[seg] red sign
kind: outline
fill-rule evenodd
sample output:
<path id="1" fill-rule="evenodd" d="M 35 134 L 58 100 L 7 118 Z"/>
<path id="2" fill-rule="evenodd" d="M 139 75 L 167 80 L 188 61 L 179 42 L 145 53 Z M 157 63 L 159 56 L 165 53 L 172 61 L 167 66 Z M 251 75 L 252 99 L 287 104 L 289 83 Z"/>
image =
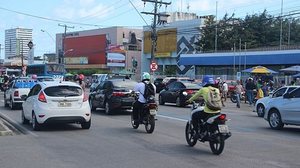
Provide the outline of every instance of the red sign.
<path id="1" fill-rule="evenodd" d="M 156 71 L 158 69 L 158 65 L 154 62 L 153 61 L 150 65 L 151 72 L 152 71 Z"/>

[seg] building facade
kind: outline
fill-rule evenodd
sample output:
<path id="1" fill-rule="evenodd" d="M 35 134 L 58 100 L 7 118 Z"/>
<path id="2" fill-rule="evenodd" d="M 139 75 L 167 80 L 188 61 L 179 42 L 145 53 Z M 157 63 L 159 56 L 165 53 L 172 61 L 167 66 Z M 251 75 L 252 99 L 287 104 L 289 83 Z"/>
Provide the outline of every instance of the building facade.
<path id="1" fill-rule="evenodd" d="M 66 33 L 65 39 L 63 33 L 56 35 L 56 43 L 57 63 L 59 56 L 63 56 L 65 64 L 67 69 L 75 69 L 92 68 L 107 69 L 112 70 L 125 69 L 130 71 L 134 71 L 134 69 L 128 65 L 134 56 L 138 61 L 141 54 L 141 45 L 142 29 L 134 29 L 122 27 L 111 27 L 107 28 Z M 115 64 L 111 62 L 123 62 L 119 64 Z M 114 57 L 118 60 L 113 60 Z"/>
<path id="2" fill-rule="evenodd" d="M 166 19 L 167 23 L 157 26 L 157 43 L 155 51 L 154 58 L 151 58 L 151 29 L 148 27 L 144 27 L 143 45 L 142 60 L 142 71 L 150 72 L 150 63 L 155 61 L 158 65 L 158 69 L 154 72 L 159 75 L 184 75 L 193 73 L 190 65 L 179 65 L 179 61 L 181 54 L 195 53 L 195 48 L 194 44 L 200 37 L 200 29 L 204 24 L 204 19 L 201 17 L 194 14 L 184 13 L 179 13 L 177 12 L 169 15 L 172 17 Z"/>
<path id="3" fill-rule="evenodd" d="M 32 29 L 20 28 L 13 28 L 15 29 L 11 29 L 5 30 L 5 59 L 12 59 L 18 57 L 23 57 L 21 56 L 27 57 L 30 49 L 29 48 L 27 45 L 31 40 L 32 42 Z"/>

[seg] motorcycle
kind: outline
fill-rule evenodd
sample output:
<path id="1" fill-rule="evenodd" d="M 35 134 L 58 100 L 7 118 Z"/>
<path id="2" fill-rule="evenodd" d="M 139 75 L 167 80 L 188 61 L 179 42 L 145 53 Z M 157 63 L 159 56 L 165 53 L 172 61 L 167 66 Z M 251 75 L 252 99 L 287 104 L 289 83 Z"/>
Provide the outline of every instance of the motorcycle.
<path id="1" fill-rule="evenodd" d="M 235 92 L 232 92 L 230 96 L 230 101 L 231 99 L 232 103 L 237 103 L 237 96 Z M 240 100 L 242 101 L 246 99 L 246 95 L 244 91 L 241 93 L 241 97 Z"/>
<path id="2" fill-rule="evenodd" d="M 153 133 L 155 126 L 155 117 L 157 113 L 158 107 L 157 103 L 156 103 L 154 95 L 153 97 L 151 96 L 143 106 L 143 108 L 142 112 L 139 113 L 138 118 L 138 122 L 134 121 L 133 118 L 133 112 L 131 115 L 131 123 L 133 128 L 136 129 L 138 128 L 140 124 L 144 124 L 145 125 L 145 129 L 147 133 Z"/>
<path id="3" fill-rule="evenodd" d="M 185 132 L 186 142 L 187 140 L 188 145 L 192 147 L 196 145 L 197 141 L 204 142 L 208 141 L 212 152 L 213 154 L 218 155 L 222 153 L 225 145 L 225 140 L 229 138 L 231 136 L 231 132 L 230 132 L 228 127 L 225 122 L 227 121 L 226 114 L 218 114 L 214 116 L 210 117 L 206 120 L 202 120 L 197 122 L 198 126 L 198 130 L 195 129 L 192 123 L 192 114 L 196 112 L 203 111 L 204 107 L 205 106 L 201 106 L 197 103 L 193 102 L 192 104 L 191 111 L 191 116 L 189 120 L 186 125 Z"/>

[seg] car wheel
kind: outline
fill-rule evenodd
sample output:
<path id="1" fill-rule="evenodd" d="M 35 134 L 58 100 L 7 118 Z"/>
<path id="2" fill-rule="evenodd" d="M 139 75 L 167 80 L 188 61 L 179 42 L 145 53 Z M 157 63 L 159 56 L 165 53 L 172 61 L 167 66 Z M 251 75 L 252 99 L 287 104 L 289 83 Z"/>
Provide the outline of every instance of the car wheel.
<path id="1" fill-rule="evenodd" d="M 177 97 L 176 102 L 176 106 L 181 107 L 183 106 L 181 102 L 180 97 Z"/>
<path id="2" fill-rule="evenodd" d="M 81 123 L 81 125 L 82 129 L 89 129 L 91 125 L 91 119 L 87 122 Z"/>
<path id="3" fill-rule="evenodd" d="M 164 105 L 165 103 L 163 100 L 162 96 L 160 94 L 159 99 L 159 105 Z"/>
<path id="4" fill-rule="evenodd" d="M 92 104 L 92 99 L 89 99 L 89 103 L 91 110 L 91 111 L 95 111 L 96 109 Z"/>
<path id="5" fill-rule="evenodd" d="M 15 109 L 15 104 L 11 98 L 10 101 L 10 105 L 9 105 L 12 111 L 13 110 Z"/>
<path id="6" fill-rule="evenodd" d="M 273 129 L 274 129 L 278 130 L 283 128 L 284 124 L 282 122 L 280 114 L 277 110 L 272 110 L 269 115 L 268 119 L 270 127 Z"/>
<path id="7" fill-rule="evenodd" d="M 108 102 L 106 102 L 105 105 L 105 112 L 108 116 L 109 114 L 110 116 L 111 112 L 110 106 Z"/>
<path id="8" fill-rule="evenodd" d="M 29 120 L 25 118 L 24 112 L 23 108 L 21 114 L 22 124 L 29 124 Z"/>
<path id="9" fill-rule="evenodd" d="M 9 107 L 9 103 L 8 105 L 5 95 L 4 98 L 4 105 L 5 107 Z"/>
<path id="10" fill-rule="evenodd" d="M 263 117 L 265 112 L 265 108 L 262 104 L 258 104 L 260 105 L 257 105 L 257 113 L 258 117 Z"/>
<path id="11" fill-rule="evenodd" d="M 39 123 L 38 122 L 36 118 L 36 117 L 35 113 L 32 113 L 32 127 L 34 131 L 39 131 L 41 128 L 41 124 Z"/>

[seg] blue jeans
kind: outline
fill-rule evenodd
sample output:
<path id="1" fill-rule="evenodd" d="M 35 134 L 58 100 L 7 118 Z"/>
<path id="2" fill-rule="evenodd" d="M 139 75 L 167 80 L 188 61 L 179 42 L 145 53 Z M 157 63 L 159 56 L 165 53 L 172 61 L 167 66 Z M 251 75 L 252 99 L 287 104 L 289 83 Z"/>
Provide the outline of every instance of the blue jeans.
<path id="1" fill-rule="evenodd" d="M 247 90 L 246 93 L 247 97 L 247 101 L 248 100 L 250 105 L 252 105 L 254 99 L 253 90 Z"/>
<path id="2" fill-rule="evenodd" d="M 237 107 L 240 107 L 241 95 L 240 93 L 236 93 Z"/>

